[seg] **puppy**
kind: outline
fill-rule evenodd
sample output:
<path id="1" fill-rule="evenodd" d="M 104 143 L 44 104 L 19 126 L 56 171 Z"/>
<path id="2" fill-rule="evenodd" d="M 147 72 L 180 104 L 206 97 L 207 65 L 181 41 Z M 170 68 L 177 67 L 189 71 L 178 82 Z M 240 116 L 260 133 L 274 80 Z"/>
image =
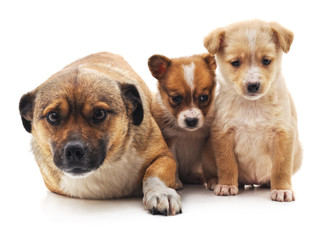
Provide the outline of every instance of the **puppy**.
<path id="1" fill-rule="evenodd" d="M 210 175 L 214 178 L 210 180 L 209 187 L 218 195 L 233 195 L 238 193 L 238 184 L 256 184 L 260 185 L 267 184 L 271 185 L 271 199 L 275 201 L 293 201 L 295 198 L 292 190 L 291 175 L 299 169 L 302 159 L 302 152 L 298 136 L 296 112 L 293 101 L 287 89 L 281 70 L 282 52 L 288 53 L 293 39 L 293 33 L 277 23 L 270 23 L 257 20 L 252 20 L 233 24 L 224 28 L 219 28 L 210 33 L 204 40 L 204 45 L 211 54 L 215 54 L 221 75 L 219 81 L 221 86 L 219 95 L 217 99 L 217 114 L 213 127 L 210 141 L 213 145 L 215 162 L 206 157 L 206 169 L 217 169 L 206 175 Z M 216 184 L 215 178 L 218 174 L 218 184 Z"/>
<path id="2" fill-rule="evenodd" d="M 214 57 L 208 54 L 180 58 L 170 59 L 161 55 L 154 55 L 148 59 L 148 65 L 152 74 L 158 81 L 158 92 L 154 98 L 152 110 L 153 115 L 159 126 L 170 149 L 178 163 L 178 173 L 176 178 L 181 189 L 182 183 L 202 183 L 201 158 L 203 147 L 209 136 L 211 122 L 214 116 L 213 102 L 215 97 L 215 88 L 216 84 L 215 75 L 216 63 Z"/>
<path id="3" fill-rule="evenodd" d="M 143 81 L 120 56 L 109 53 L 97 53 L 78 60 L 52 76 L 44 83 L 32 91 L 21 97 L 19 108 L 23 124 L 27 132 L 32 133 L 32 149 L 46 185 L 50 191 L 63 195 L 80 198 L 93 199 L 103 199 L 130 196 L 141 192 L 143 180 L 144 206 L 153 213 L 170 214 L 174 215 L 181 212 L 181 199 L 174 189 L 175 181 L 176 163 L 163 138 L 159 128 L 151 114 L 150 109 L 152 95 Z"/>

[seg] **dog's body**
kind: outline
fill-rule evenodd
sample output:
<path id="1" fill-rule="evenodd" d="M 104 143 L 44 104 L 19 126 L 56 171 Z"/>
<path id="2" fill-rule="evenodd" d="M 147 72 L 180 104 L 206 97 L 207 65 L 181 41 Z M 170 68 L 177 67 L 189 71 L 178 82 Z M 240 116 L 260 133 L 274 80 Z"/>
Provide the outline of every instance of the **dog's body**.
<path id="1" fill-rule="evenodd" d="M 180 199 L 175 190 L 176 182 L 175 178 L 176 166 L 175 162 L 150 111 L 152 95 L 143 81 L 120 56 L 108 53 L 97 53 L 78 60 L 52 76 L 48 80 L 33 91 L 23 96 L 20 102 L 20 111 L 25 129 L 33 134 L 32 145 L 34 154 L 44 180 L 48 189 L 59 194 L 81 198 L 98 199 L 115 198 L 134 195 L 141 192 L 143 183 L 144 201 L 145 207 L 154 213 L 175 214 L 181 211 Z"/>
<path id="2" fill-rule="evenodd" d="M 184 183 L 202 183 L 202 164 L 201 160 L 204 145 L 209 136 L 211 123 L 214 116 L 214 108 L 212 107 L 215 95 L 215 75 L 216 63 L 213 57 L 207 54 L 195 55 L 190 57 L 171 59 L 161 55 L 155 55 L 150 58 L 148 63 L 150 71 L 154 77 L 158 79 L 158 86 L 159 92 L 155 95 L 152 109 L 153 115 L 159 126 L 168 145 L 178 164 L 178 172 L 177 179 L 179 179 Z M 178 186 L 182 186 L 181 181 Z"/>
<path id="3" fill-rule="evenodd" d="M 301 166 L 302 152 L 298 137 L 296 112 L 293 101 L 288 91 L 283 77 L 280 70 L 281 66 L 282 51 L 288 52 L 293 39 L 293 34 L 289 31 L 276 23 L 268 23 L 255 20 L 234 24 L 224 28 L 219 28 L 206 37 L 204 43 L 210 54 L 215 54 L 221 75 L 218 79 L 221 85 L 216 104 L 217 112 L 216 119 L 213 125 L 211 143 L 214 149 L 212 155 L 208 155 L 205 169 L 210 170 L 206 172 L 208 186 L 218 195 L 233 195 L 238 193 L 238 184 L 248 184 L 271 185 L 271 199 L 279 201 L 290 201 L 294 200 L 291 182 L 291 175 Z M 218 185 L 215 179 L 218 174 Z M 213 155 L 216 161 L 212 161 Z M 211 171 L 218 168 L 218 171 Z"/>

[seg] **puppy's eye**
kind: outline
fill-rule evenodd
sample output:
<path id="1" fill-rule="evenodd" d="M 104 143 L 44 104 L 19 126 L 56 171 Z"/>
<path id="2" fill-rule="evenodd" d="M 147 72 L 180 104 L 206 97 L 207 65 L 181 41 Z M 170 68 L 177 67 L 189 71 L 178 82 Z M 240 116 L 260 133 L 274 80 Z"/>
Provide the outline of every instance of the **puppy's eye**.
<path id="1" fill-rule="evenodd" d="M 51 112 L 47 114 L 46 118 L 49 123 L 53 125 L 59 125 L 61 121 L 61 117 L 60 114 L 59 114 L 55 112 Z"/>
<path id="2" fill-rule="evenodd" d="M 171 97 L 172 101 L 176 104 L 181 104 L 183 101 L 183 96 L 179 95 L 178 95 Z"/>
<path id="3" fill-rule="evenodd" d="M 106 110 L 102 109 L 99 109 L 95 111 L 93 115 L 93 119 L 92 117 L 93 122 L 98 123 L 99 123 L 105 120 L 107 116 L 108 112 Z"/>
<path id="4" fill-rule="evenodd" d="M 199 99 L 200 103 L 204 103 L 208 101 L 209 97 L 208 95 L 203 95 L 199 96 Z"/>
<path id="5" fill-rule="evenodd" d="M 240 60 L 234 60 L 236 61 L 232 61 L 231 64 L 231 65 L 235 67 L 239 67 L 241 64 Z"/>
<path id="6" fill-rule="evenodd" d="M 271 62 L 271 60 L 269 59 L 264 58 L 263 60 L 262 58 L 262 64 L 265 65 L 269 65 Z"/>

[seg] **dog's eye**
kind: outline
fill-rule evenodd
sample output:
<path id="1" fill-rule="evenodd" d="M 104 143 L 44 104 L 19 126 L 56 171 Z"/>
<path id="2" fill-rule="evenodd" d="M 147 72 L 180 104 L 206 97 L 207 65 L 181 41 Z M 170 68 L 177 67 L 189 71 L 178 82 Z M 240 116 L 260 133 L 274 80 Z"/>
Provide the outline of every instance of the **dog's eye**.
<path id="1" fill-rule="evenodd" d="M 60 114 L 59 114 L 55 112 L 51 112 L 47 114 L 47 118 L 46 116 L 48 122 L 53 125 L 59 125 L 61 121 L 61 117 Z"/>
<path id="2" fill-rule="evenodd" d="M 232 61 L 231 64 L 231 65 L 235 67 L 239 67 L 241 64 L 240 60 L 234 60 L 236 61 Z"/>
<path id="3" fill-rule="evenodd" d="M 105 120 L 107 116 L 107 111 L 103 109 L 99 109 L 95 111 L 93 117 L 92 121 L 93 120 L 96 124 L 97 123 L 101 122 Z"/>
<path id="4" fill-rule="evenodd" d="M 269 59 L 264 58 L 263 60 L 262 58 L 262 64 L 265 65 L 269 65 L 271 62 L 271 60 Z"/>
<path id="5" fill-rule="evenodd" d="M 171 97 L 172 101 L 176 104 L 181 104 L 183 101 L 183 96 L 179 95 L 178 95 Z"/>
<path id="6" fill-rule="evenodd" d="M 200 103 L 204 103 L 208 101 L 209 97 L 208 95 L 203 95 L 199 96 L 199 99 Z"/>

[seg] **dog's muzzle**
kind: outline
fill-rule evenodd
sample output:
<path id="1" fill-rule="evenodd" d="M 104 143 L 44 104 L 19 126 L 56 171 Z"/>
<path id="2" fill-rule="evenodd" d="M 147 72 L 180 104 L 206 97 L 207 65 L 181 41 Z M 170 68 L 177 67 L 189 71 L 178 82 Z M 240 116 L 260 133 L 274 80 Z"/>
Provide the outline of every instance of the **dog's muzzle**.
<path id="1" fill-rule="evenodd" d="M 86 149 L 84 145 L 81 142 L 77 141 L 72 141 L 68 143 L 67 143 L 64 148 L 64 159 L 66 167 L 66 172 L 73 174 L 81 174 L 85 173 L 89 171 L 88 167 L 86 165 L 85 157 Z"/>

